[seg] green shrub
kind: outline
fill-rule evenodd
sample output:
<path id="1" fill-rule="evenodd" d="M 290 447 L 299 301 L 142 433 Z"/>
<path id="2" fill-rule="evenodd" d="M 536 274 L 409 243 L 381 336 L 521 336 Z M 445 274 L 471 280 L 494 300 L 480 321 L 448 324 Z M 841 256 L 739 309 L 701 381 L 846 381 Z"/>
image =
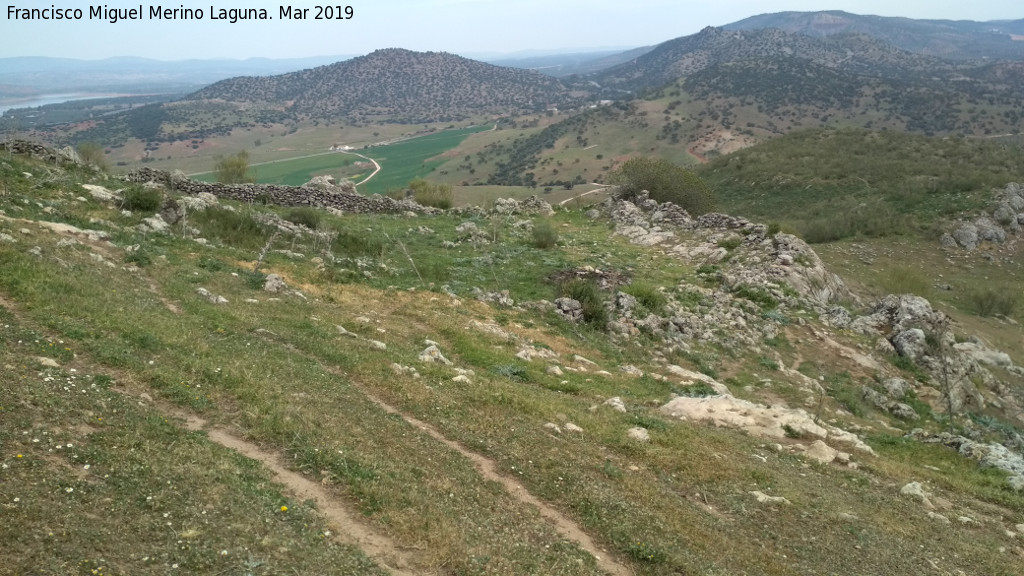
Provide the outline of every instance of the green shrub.
<path id="1" fill-rule="evenodd" d="M 697 175 L 686 169 L 665 160 L 635 157 L 628 160 L 609 175 L 609 182 L 620 186 L 620 194 L 625 198 L 634 198 L 644 190 L 648 191 L 651 198 L 659 202 L 672 202 L 695 216 L 710 212 L 714 206 L 712 191 Z"/>
<path id="2" fill-rule="evenodd" d="M 554 247 L 557 243 L 558 239 L 558 235 L 557 231 L 550 220 L 543 219 L 536 222 L 532 231 L 532 243 L 536 248 L 543 249 L 548 249 Z"/>
<path id="3" fill-rule="evenodd" d="M 249 213 L 228 210 L 223 208 L 213 207 L 206 210 L 194 213 L 192 217 L 192 223 L 198 227 L 205 238 L 214 239 L 222 243 L 236 248 L 248 250 L 257 250 L 263 248 L 271 233 L 269 227 L 256 221 Z"/>
<path id="4" fill-rule="evenodd" d="M 243 150 L 234 155 L 225 157 L 220 156 L 215 158 L 214 172 L 216 177 L 217 182 L 228 184 L 241 184 L 255 181 L 249 174 L 249 156 L 247 151 Z"/>
<path id="5" fill-rule="evenodd" d="M 603 329 L 608 321 L 608 314 L 604 304 L 604 298 L 596 284 L 588 280 L 576 278 L 561 284 L 560 289 L 561 296 L 571 298 L 580 302 L 582 306 L 583 320 L 588 323 Z"/>
<path id="6" fill-rule="evenodd" d="M 492 367 L 491 371 L 504 377 L 510 380 L 524 382 L 529 380 L 527 370 L 522 366 L 514 364 L 505 364 Z"/>
<path id="7" fill-rule="evenodd" d="M 300 225 L 313 230 L 318 229 L 321 221 L 321 213 L 313 208 L 303 207 L 289 209 L 284 216 L 284 219 L 294 224 Z"/>
<path id="8" fill-rule="evenodd" d="M 719 394 L 709 385 L 703 382 L 695 382 L 694 384 L 683 387 L 675 387 L 672 391 L 679 396 L 694 398 L 698 398 L 714 396 Z"/>
<path id="9" fill-rule="evenodd" d="M 92 141 L 80 143 L 77 147 L 77 152 L 82 161 L 88 165 L 93 165 L 102 171 L 108 170 L 108 164 L 106 160 L 104 149 L 100 144 Z"/>
<path id="10" fill-rule="evenodd" d="M 152 264 L 152 259 L 148 252 L 142 249 L 138 249 L 126 255 L 124 260 L 126 263 L 133 264 L 141 268 Z"/>
<path id="11" fill-rule="evenodd" d="M 721 240 L 717 243 L 718 247 L 724 248 L 728 251 L 732 251 L 739 247 L 743 242 L 742 238 L 735 237 Z"/>
<path id="12" fill-rule="evenodd" d="M 779 303 L 768 291 L 763 288 L 745 284 L 741 284 L 733 289 L 732 291 L 735 296 L 749 300 L 759 305 L 763 309 L 767 310 L 777 308 Z"/>
<path id="13" fill-rule="evenodd" d="M 412 195 L 414 200 L 421 205 L 444 209 L 452 208 L 453 202 L 453 189 L 450 184 L 440 183 L 431 183 L 421 179 L 416 179 L 410 182 L 409 187 L 413 193 Z"/>
<path id="14" fill-rule="evenodd" d="M 351 256 L 357 256 L 361 255 L 366 256 L 378 255 L 383 251 L 384 245 L 383 241 L 379 238 L 374 236 L 370 236 L 365 233 L 356 233 L 343 229 L 338 231 L 331 244 L 331 250 L 336 253 Z"/>
<path id="15" fill-rule="evenodd" d="M 124 192 L 121 204 L 121 209 L 148 213 L 155 212 L 160 208 L 163 198 L 163 193 L 159 190 L 133 186 Z"/>
<path id="16" fill-rule="evenodd" d="M 622 289 L 622 291 L 636 298 L 638 303 L 642 306 L 649 312 L 659 315 L 663 313 L 668 300 L 664 294 L 652 285 L 640 282 L 634 282 Z"/>
<path id="17" fill-rule="evenodd" d="M 969 291 L 966 295 L 967 301 L 972 310 L 979 316 L 988 317 L 997 315 L 1010 316 L 1015 312 L 1019 302 L 1019 295 L 1015 290 L 1002 288 L 986 287 Z"/>

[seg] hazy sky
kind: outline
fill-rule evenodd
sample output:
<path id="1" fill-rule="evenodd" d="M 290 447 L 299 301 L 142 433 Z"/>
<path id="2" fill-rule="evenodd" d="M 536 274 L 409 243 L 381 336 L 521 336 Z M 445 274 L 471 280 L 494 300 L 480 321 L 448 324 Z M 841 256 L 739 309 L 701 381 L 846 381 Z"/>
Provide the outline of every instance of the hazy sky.
<path id="1" fill-rule="evenodd" d="M 783 0 L 772 2 L 745 0 L 514 0 L 352 0 L 354 16 L 351 20 L 315 21 L 280 21 L 280 6 L 310 7 L 309 16 L 315 16 L 315 3 L 218 0 L 211 2 L 186 1 L 141 3 L 144 20 L 116 22 L 89 19 L 89 5 L 79 2 L 8 0 L 0 30 L 0 57 L 43 56 L 95 59 L 117 56 L 137 56 L 169 60 L 204 58 L 292 57 L 365 54 L 379 48 L 396 47 L 474 55 L 569 48 L 626 47 L 648 45 L 697 32 L 707 25 L 718 26 L 766 12 L 840 9 L 854 13 L 917 18 L 983 20 L 1024 18 L 1020 0 L 951 1 L 947 0 Z M 10 3 L 19 8 L 79 8 L 84 12 L 82 21 L 26 21 L 11 19 Z M 266 8 L 273 19 L 267 22 L 211 20 L 211 4 L 214 11 L 233 8 Z M 203 9 L 204 20 L 162 21 L 148 18 L 150 7 Z M 141 4 L 113 0 L 104 5 L 110 8 L 137 8 Z"/>

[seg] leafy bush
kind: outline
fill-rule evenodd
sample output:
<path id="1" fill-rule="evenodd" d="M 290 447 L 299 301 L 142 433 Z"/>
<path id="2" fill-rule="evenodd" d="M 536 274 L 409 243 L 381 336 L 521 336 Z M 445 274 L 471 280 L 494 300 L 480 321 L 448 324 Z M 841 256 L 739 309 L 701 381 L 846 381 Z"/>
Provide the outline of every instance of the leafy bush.
<path id="1" fill-rule="evenodd" d="M 89 141 L 81 143 L 77 146 L 77 152 L 82 161 L 88 165 L 94 165 L 102 171 L 106 171 L 108 167 L 103 147 L 98 143 Z"/>
<path id="2" fill-rule="evenodd" d="M 625 198 L 634 198 L 646 189 L 651 198 L 659 202 L 671 202 L 683 208 L 695 216 L 710 212 L 714 206 L 712 191 L 695 173 L 665 160 L 636 157 L 627 161 L 609 175 L 609 182 L 619 186 L 621 195 Z"/>
<path id="3" fill-rule="evenodd" d="M 303 207 L 290 209 L 284 216 L 284 219 L 294 224 L 301 225 L 314 231 L 319 228 L 321 217 L 321 213 L 313 208 Z"/>
<path id="4" fill-rule="evenodd" d="M 234 155 L 225 157 L 216 157 L 216 162 L 214 167 L 214 171 L 217 182 L 228 184 L 241 184 L 255 181 L 248 175 L 249 169 L 249 156 L 247 151 L 243 150 Z"/>
<path id="5" fill-rule="evenodd" d="M 550 220 L 543 219 L 536 222 L 532 231 L 532 243 L 536 248 L 543 249 L 548 249 L 554 247 L 557 243 L 558 239 L 558 235 L 557 231 Z"/>
<path id="6" fill-rule="evenodd" d="M 160 190 L 137 187 L 132 187 L 123 192 L 123 199 L 121 203 L 121 208 L 126 210 L 150 213 L 159 209 L 163 199 L 163 195 Z"/>
<path id="7" fill-rule="evenodd" d="M 450 184 L 438 183 L 431 183 L 421 179 L 416 179 L 410 182 L 409 187 L 413 193 L 412 195 L 414 200 L 421 205 L 444 209 L 452 208 L 453 202 L 453 189 Z"/>
<path id="8" fill-rule="evenodd" d="M 1009 316 L 1015 312 L 1019 302 L 1019 294 L 1016 290 L 986 287 L 969 291 L 966 296 L 969 305 L 977 315 L 985 317 L 998 315 Z"/>

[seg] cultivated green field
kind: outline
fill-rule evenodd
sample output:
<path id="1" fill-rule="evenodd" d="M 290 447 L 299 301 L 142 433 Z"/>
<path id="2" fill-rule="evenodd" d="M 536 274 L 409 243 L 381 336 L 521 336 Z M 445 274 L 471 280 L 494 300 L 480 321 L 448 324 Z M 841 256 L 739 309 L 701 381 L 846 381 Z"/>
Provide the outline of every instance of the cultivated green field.
<path id="1" fill-rule="evenodd" d="M 255 165 L 250 168 L 250 174 L 260 183 L 300 186 L 308 181 L 314 176 L 327 174 L 337 177 L 351 177 L 359 175 L 359 169 L 354 169 L 353 164 L 361 159 L 352 155 L 334 152 L 293 159 Z M 213 172 L 198 175 L 193 178 L 201 181 L 212 182 L 216 180 Z"/>
<path id="2" fill-rule="evenodd" d="M 471 134 L 488 130 L 491 126 L 476 126 L 464 129 L 444 131 L 385 146 L 375 147 L 361 152 L 377 161 L 382 167 L 381 172 L 368 183 L 359 187 L 363 194 L 385 193 L 388 189 L 404 187 L 412 180 L 419 177 L 427 178 L 438 166 L 444 163 L 443 159 L 434 158 L 457 146 Z"/>

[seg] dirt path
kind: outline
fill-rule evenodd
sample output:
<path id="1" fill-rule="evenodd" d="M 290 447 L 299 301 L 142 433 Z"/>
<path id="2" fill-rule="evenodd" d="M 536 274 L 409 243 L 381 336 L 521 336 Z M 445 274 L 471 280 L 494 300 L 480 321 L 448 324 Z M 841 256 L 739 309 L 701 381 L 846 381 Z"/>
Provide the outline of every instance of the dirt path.
<path id="1" fill-rule="evenodd" d="M 374 177 L 381 171 L 381 167 L 379 163 L 375 160 L 371 158 L 361 154 L 353 152 L 347 151 L 342 151 L 342 153 L 347 154 L 354 155 L 370 162 L 375 166 L 375 171 L 368 176 L 360 182 L 355 184 L 357 186 L 363 185 L 369 181 Z"/>
<path id="2" fill-rule="evenodd" d="M 551 522 L 557 532 L 567 539 L 574 542 L 594 557 L 601 569 L 614 576 L 633 576 L 633 571 L 613 558 L 594 541 L 587 533 L 568 517 L 531 494 L 527 488 L 515 479 L 501 474 L 496 463 L 492 460 L 468 449 L 458 442 L 448 438 L 431 425 L 399 410 L 373 394 L 360 383 L 352 380 L 335 367 L 319 363 L 322 369 L 346 379 L 369 400 L 387 413 L 401 417 L 404 421 L 457 452 L 472 462 L 479 474 L 484 478 L 502 485 L 510 495 L 521 502 L 535 507 L 544 518 Z M 288 350 L 319 362 L 318 359 L 288 344 L 271 338 L 266 339 L 271 342 L 286 346 Z"/>
<path id="3" fill-rule="evenodd" d="M 376 397 L 362 390 L 366 397 L 386 412 L 400 417 L 409 424 L 419 429 L 438 441 L 459 453 L 471 461 L 482 477 L 500 484 L 514 497 L 521 502 L 529 504 L 537 508 L 542 517 L 548 520 L 563 537 L 576 543 L 595 558 L 602 569 L 616 576 L 630 576 L 634 573 L 625 566 L 617 562 L 606 552 L 600 549 L 593 539 L 574 522 L 557 510 L 535 497 L 520 483 L 514 479 L 500 473 L 495 462 L 466 448 L 459 443 L 446 437 L 431 425 L 402 412 Z"/>
<path id="4" fill-rule="evenodd" d="M 597 184 L 592 184 L 600 187 L 571 197 L 567 199 L 559 202 L 559 206 L 563 206 L 572 201 L 583 197 L 588 195 L 607 190 L 608 188 L 612 187 L 611 185 Z"/>
<path id="5" fill-rule="evenodd" d="M 195 431 L 205 431 L 211 441 L 236 451 L 247 457 L 258 461 L 272 471 L 275 481 L 281 483 L 300 500 L 314 500 L 317 510 L 326 520 L 334 537 L 343 542 L 357 546 L 372 559 L 398 576 L 415 576 L 422 573 L 408 568 L 414 564 L 412 555 L 399 547 L 394 541 L 358 520 L 358 516 L 333 498 L 323 487 L 299 474 L 286 468 L 279 455 L 266 451 L 222 429 L 210 427 L 207 422 L 195 416 L 184 416 L 187 429 Z"/>

